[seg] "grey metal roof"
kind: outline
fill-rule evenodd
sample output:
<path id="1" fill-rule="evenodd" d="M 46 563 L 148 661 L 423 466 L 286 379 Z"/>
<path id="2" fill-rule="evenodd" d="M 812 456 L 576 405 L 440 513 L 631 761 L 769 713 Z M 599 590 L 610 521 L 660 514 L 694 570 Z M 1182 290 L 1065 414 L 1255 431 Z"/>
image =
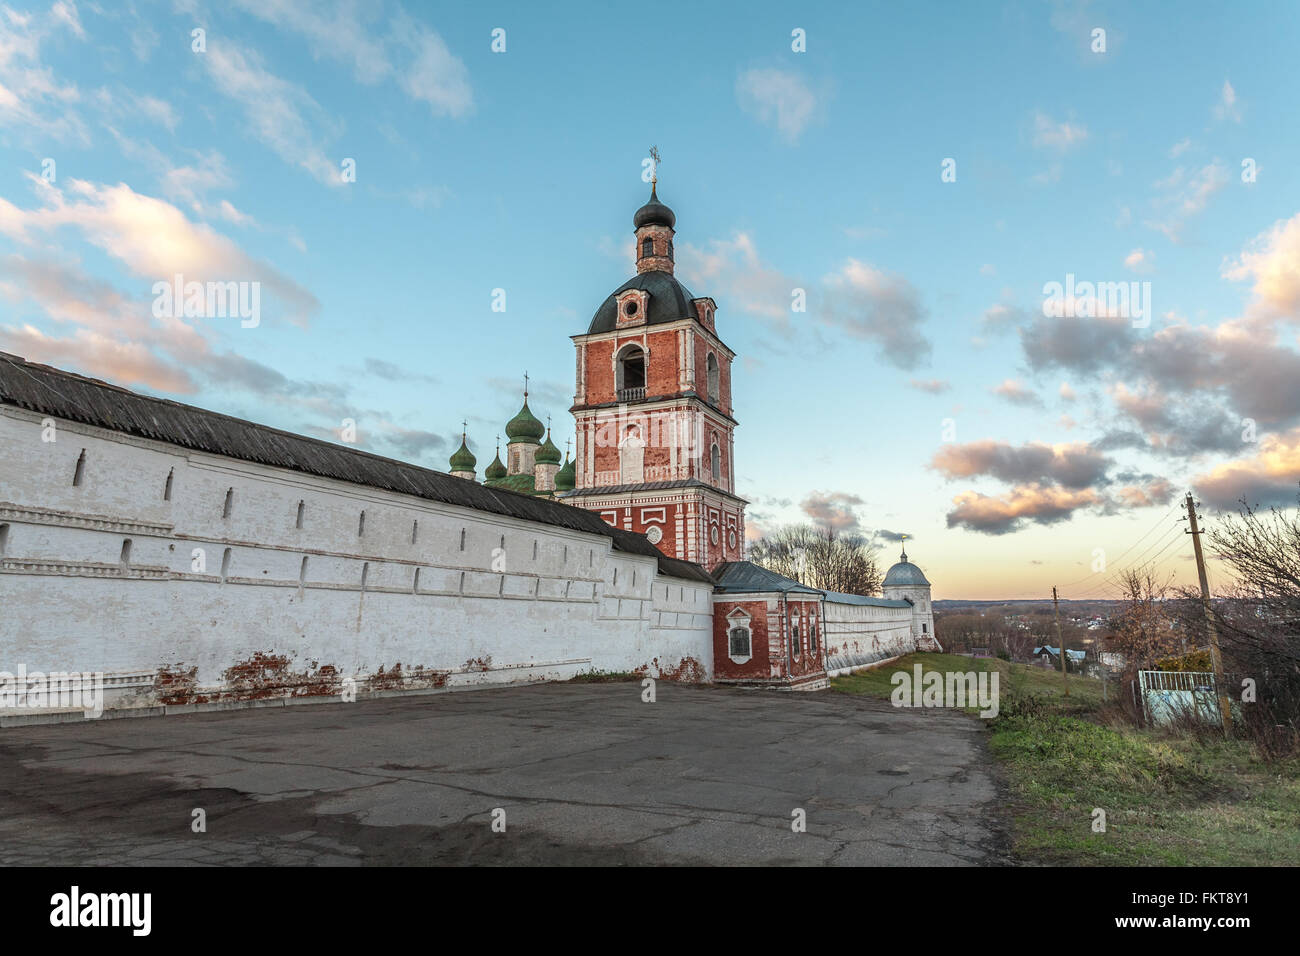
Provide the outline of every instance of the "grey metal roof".
<path id="1" fill-rule="evenodd" d="M 625 291 L 636 289 L 649 292 L 645 325 L 663 324 L 689 318 L 699 319 L 692 303 L 693 295 L 675 277 L 664 271 L 650 271 L 635 276 L 620 287 L 605 300 L 595 313 L 588 329 L 588 334 L 614 331 L 617 326 L 617 296 Z"/>
<path id="2" fill-rule="evenodd" d="M 900 561 L 892 566 L 887 573 L 881 586 L 931 586 L 929 582 L 919 567 L 907 561 Z"/>
<path id="3" fill-rule="evenodd" d="M 446 474 L 318 439 L 298 435 L 174 401 L 140 394 L 105 382 L 25 360 L 0 351 L 0 402 L 43 414 L 172 444 L 198 451 L 386 490 L 486 512 L 608 537 L 619 552 L 656 557 L 661 573 L 713 584 L 713 579 L 701 565 L 665 556 L 641 534 L 609 526 L 597 513 L 559 502 L 485 486 Z"/>
<path id="4" fill-rule="evenodd" d="M 862 595 L 824 591 L 826 601 L 833 603 L 896 608 L 912 607 L 913 605 L 905 600 L 895 600 Z"/>
<path id="5" fill-rule="evenodd" d="M 716 591 L 720 593 L 739 592 L 796 592 L 820 595 L 822 592 L 748 561 L 723 562 L 713 569 L 713 578 L 717 582 Z"/>

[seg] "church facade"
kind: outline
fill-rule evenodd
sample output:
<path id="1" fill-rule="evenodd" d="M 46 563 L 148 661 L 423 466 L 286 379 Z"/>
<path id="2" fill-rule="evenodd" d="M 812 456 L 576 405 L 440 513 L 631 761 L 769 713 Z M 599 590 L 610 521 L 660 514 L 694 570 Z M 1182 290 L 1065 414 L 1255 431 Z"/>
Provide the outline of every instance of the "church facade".
<path id="1" fill-rule="evenodd" d="M 718 335 L 714 300 L 693 296 L 674 276 L 674 216 L 653 193 L 634 216 L 638 274 L 604 300 L 585 332 L 575 336 L 575 455 L 564 458 L 527 402 L 506 426 L 506 462 L 498 451 L 480 481 L 466 434 L 444 473 L 168 401 L 0 352 L 0 672 L 102 674 L 108 708 L 153 713 L 572 678 L 593 671 L 794 690 L 823 688 L 830 677 L 920 648 L 935 648 L 929 581 L 905 556 L 885 575 L 883 598 L 819 592 L 744 561 L 744 500 L 736 494 L 732 353 Z M 14 713 L 0 702 L 0 724 L 44 716 Z"/>

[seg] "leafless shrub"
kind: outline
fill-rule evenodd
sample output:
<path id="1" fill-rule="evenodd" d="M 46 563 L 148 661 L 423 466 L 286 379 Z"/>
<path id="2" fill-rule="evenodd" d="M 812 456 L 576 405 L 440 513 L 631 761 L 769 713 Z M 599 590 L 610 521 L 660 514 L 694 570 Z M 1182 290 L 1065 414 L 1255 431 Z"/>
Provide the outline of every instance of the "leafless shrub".
<path id="1" fill-rule="evenodd" d="M 816 528 L 810 524 L 785 526 L 754 543 L 749 551 L 749 559 L 756 564 L 812 587 L 824 590 L 863 595 L 878 595 L 881 585 L 876 550 L 863 535 Z"/>

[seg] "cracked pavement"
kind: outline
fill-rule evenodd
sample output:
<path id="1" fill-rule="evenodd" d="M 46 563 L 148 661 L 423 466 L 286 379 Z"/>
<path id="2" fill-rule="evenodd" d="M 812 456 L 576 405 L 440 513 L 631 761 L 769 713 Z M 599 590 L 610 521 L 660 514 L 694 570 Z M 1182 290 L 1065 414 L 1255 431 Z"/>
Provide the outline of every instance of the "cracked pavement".
<path id="1" fill-rule="evenodd" d="M 12 728 L 0 730 L 0 863 L 7 865 L 394 865 L 411 864 L 566 865 L 988 865 L 1008 862 L 998 815 L 998 789 L 979 722 L 957 712 L 896 709 L 882 701 L 831 692 L 787 694 L 659 683 L 656 703 L 642 703 L 640 683 L 556 684 L 294 707 Z M 196 807 L 206 811 L 206 833 L 190 829 Z M 806 812 L 806 832 L 792 832 L 795 808 Z M 493 810 L 505 812 L 505 832 L 493 832 Z"/>

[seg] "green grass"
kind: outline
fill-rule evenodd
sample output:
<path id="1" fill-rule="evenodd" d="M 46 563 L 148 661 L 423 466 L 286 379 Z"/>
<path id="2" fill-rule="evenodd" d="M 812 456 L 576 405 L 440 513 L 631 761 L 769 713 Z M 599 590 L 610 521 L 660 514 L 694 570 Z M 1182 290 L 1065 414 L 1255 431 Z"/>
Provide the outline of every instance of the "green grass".
<path id="1" fill-rule="evenodd" d="M 832 680 L 834 690 L 889 698 L 892 673 L 921 663 L 924 670 L 999 670 L 1001 710 L 989 723 L 989 747 L 1008 783 L 1014 854 L 1024 863 L 1092 865 L 1300 865 L 1300 761 L 1269 765 L 1256 758 L 1247 744 L 1233 741 L 1198 742 L 1193 736 L 1138 729 L 1111 722 L 1103 705 L 1100 682 L 1071 674 L 1068 698 L 1064 695 L 1059 672 L 996 660 L 980 660 L 945 654 L 914 654 L 879 669 Z M 1093 833 L 1093 810 L 1106 811 L 1106 833 Z"/>

